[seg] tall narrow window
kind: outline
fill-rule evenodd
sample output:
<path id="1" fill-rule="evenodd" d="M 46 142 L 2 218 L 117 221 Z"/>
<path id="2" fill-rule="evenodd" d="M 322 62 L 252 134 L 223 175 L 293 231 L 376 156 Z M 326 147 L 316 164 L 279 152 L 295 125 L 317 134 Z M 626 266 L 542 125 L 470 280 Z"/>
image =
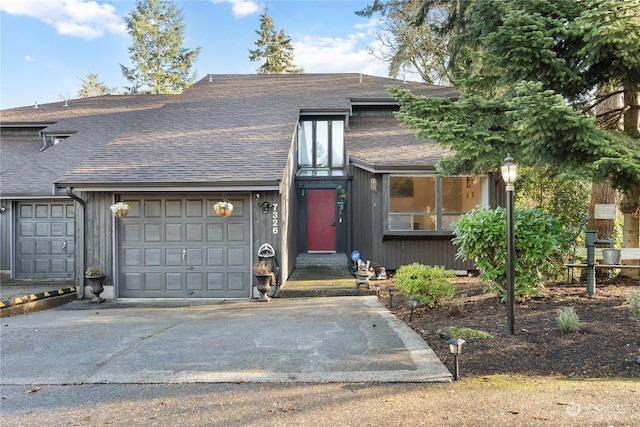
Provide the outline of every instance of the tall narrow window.
<path id="1" fill-rule="evenodd" d="M 316 175 L 327 176 L 344 175 L 346 166 L 345 157 L 346 159 L 344 136 L 344 121 L 340 120 L 315 118 L 313 119 L 301 119 L 298 130 L 298 164 L 301 169 L 298 175 Z"/>

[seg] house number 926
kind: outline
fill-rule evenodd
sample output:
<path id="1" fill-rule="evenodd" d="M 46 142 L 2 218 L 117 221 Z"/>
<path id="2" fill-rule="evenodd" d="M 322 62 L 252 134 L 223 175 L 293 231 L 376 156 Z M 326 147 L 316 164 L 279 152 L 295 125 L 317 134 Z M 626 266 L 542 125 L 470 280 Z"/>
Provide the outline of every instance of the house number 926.
<path id="1" fill-rule="evenodd" d="M 272 234 L 274 234 L 274 235 L 279 233 L 279 218 L 277 208 L 278 204 L 273 204 L 272 221 Z"/>

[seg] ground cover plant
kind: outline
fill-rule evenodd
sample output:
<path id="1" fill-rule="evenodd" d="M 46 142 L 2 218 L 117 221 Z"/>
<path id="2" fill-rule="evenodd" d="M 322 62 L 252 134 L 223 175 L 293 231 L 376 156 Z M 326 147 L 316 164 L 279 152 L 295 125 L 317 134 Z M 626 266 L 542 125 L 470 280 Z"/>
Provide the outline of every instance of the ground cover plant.
<path id="1" fill-rule="evenodd" d="M 633 360 L 640 357 L 640 326 L 633 317 L 633 302 L 639 287 L 637 278 L 598 279 L 595 295 L 588 296 L 584 282 L 548 282 L 538 295 L 516 304 L 515 317 L 516 334 L 512 336 L 507 332 L 506 308 L 496 292 L 488 292 L 488 284 L 474 277 L 456 278 L 456 291 L 453 297 L 431 309 L 422 304 L 416 308 L 410 321 L 411 308 L 407 300 L 395 295 L 390 310 L 419 334 L 442 360 L 449 369 L 453 371 L 453 358 L 446 343 L 447 328 L 457 328 L 468 333 L 460 360 L 461 379 L 499 374 L 516 375 L 538 375 L 555 377 L 596 378 L 615 377 L 640 379 L 640 365 Z M 557 324 L 558 310 L 572 306 L 580 322 L 579 331 L 567 333 Z M 381 283 L 381 303 L 389 306 L 387 287 L 395 285 L 392 278 Z M 477 338 L 486 332 L 490 337 Z"/>

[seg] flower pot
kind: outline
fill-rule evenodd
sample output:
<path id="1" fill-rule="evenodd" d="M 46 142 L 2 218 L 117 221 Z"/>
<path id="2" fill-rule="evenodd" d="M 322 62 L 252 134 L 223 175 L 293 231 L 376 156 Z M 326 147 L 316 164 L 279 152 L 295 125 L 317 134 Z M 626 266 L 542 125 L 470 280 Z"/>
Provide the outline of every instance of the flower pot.
<path id="1" fill-rule="evenodd" d="M 90 292 L 95 296 L 88 302 L 93 303 L 100 303 L 106 301 L 100 297 L 100 293 L 104 291 L 103 283 L 107 275 L 102 275 L 100 276 L 86 276 L 86 278 L 90 288 Z"/>
<path id="2" fill-rule="evenodd" d="M 273 274 L 256 274 L 257 288 L 261 295 L 260 300 L 265 301 L 269 301 L 270 299 L 268 295 L 267 295 L 271 287 L 271 283 L 273 278 Z"/>
<path id="3" fill-rule="evenodd" d="M 233 210 L 233 206 L 231 203 L 227 202 L 217 202 L 213 207 L 214 212 L 218 215 L 226 217 L 230 216 Z"/>
<path id="4" fill-rule="evenodd" d="M 619 265 L 621 260 L 621 249 L 604 249 L 602 250 L 603 256 L 603 263 L 606 265 Z"/>
<path id="5" fill-rule="evenodd" d="M 117 210 L 119 211 L 115 211 L 114 214 L 117 217 L 124 217 L 128 215 L 129 211 L 127 210 Z"/>

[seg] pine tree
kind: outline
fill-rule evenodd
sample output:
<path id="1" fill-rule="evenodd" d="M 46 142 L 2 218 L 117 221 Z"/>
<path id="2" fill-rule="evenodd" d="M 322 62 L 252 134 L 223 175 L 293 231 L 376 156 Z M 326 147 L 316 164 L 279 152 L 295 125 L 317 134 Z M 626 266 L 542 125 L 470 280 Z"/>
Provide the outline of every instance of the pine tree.
<path id="1" fill-rule="evenodd" d="M 263 60 L 262 64 L 258 70 L 258 74 L 296 74 L 303 73 L 305 69 L 296 66 L 293 62 L 293 47 L 291 43 L 291 38 L 286 35 L 283 28 L 279 33 L 275 31 L 274 25 L 271 16 L 265 11 L 260 18 L 260 30 L 255 32 L 261 37 L 255 43 L 258 49 L 250 50 L 250 61 L 255 62 Z"/>
<path id="2" fill-rule="evenodd" d="M 98 74 L 94 73 L 89 73 L 81 78 L 81 86 L 76 95 L 80 98 L 84 98 L 105 95 L 114 94 L 118 94 L 118 90 L 115 88 L 111 88 L 107 87 L 104 83 L 99 80 Z"/>
<path id="3" fill-rule="evenodd" d="M 134 65 L 131 69 L 121 64 L 121 69 L 124 76 L 132 85 L 127 89 L 132 93 L 145 93 L 158 94 L 179 93 L 193 83 L 197 77 L 190 72 L 200 52 L 200 48 L 190 50 L 182 47 L 185 29 L 182 12 L 174 6 L 171 1 L 163 0 L 137 0 L 136 7 L 125 20 L 128 33 L 133 37 L 133 43 L 129 48 L 130 57 Z"/>
<path id="4" fill-rule="evenodd" d="M 540 0 L 523 2 L 518 0 L 476 0 L 470 3 L 464 21 L 465 31 L 456 38 L 459 46 L 474 54 L 455 82 L 461 93 L 458 101 L 415 97 L 406 90 L 394 88 L 393 93 L 402 106 L 399 118 L 418 130 L 419 135 L 435 139 L 456 153 L 438 164 L 441 171 L 450 174 L 496 171 L 508 152 L 522 164 L 546 172 L 549 176 L 587 178 L 596 183 L 604 182 L 621 191 L 626 233 L 628 219 L 638 224 L 637 214 L 640 210 L 640 102 L 640 0 Z M 628 246 L 638 246 L 637 231 Z M 621 102 L 608 102 L 616 97 Z"/>

